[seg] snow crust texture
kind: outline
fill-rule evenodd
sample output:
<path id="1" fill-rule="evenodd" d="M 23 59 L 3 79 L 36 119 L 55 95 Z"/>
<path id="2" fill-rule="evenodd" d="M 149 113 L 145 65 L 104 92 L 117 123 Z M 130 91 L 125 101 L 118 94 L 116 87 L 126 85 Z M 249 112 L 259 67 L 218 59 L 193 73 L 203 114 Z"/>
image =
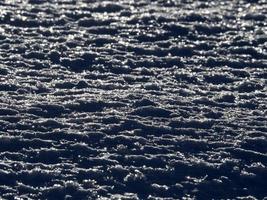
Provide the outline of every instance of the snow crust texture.
<path id="1" fill-rule="evenodd" d="M 2 199 L 168 199 L 262 199 L 267 196 L 267 137 L 267 2 L 263 0 L 232 1 L 154 0 L 131 1 L 127 0 L 109 1 L 83 0 L 6 0 L 0 2 L 0 193 Z"/>

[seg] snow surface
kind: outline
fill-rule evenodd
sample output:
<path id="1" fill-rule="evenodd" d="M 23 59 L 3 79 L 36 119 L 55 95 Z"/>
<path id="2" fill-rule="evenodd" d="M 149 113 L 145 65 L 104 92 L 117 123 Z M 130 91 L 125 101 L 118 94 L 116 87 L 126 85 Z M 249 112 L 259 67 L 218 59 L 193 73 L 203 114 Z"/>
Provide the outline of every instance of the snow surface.
<path id="1" fill-rule="evenodd" d="M 2 0 L 0 4 L 0 193 L 1 199 L 180 199 L 262 199 L 267 196 L 267 52 L 267 2 L 263 0 L 224 1 L 144 0 L 133 1 L 125 0 L 112 1 L 82 0 Z"/>

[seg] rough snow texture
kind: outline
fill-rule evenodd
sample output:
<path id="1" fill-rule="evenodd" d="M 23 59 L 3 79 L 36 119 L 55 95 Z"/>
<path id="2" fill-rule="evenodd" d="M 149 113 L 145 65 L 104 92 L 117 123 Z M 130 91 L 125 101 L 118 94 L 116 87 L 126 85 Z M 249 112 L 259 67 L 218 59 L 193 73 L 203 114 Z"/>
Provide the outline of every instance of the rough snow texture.
<path id="1" fill-rule="evenodd" d="M 184 197 L 190 199 L 232 198 L 237 199 L 261 199 L 266 196 L 267 164 L 267 110 L 267 69 L 267 4 L 265 0 L 229 1 L 203 1 L 149 0 L 137 1 L 120 0 L 116 1 L 74 0 L 8 0 L 0 2 L 0 160 L 0 194 L 3 199 L 12 199 L 18 197 L 25 199 L 178 199 Z"/>

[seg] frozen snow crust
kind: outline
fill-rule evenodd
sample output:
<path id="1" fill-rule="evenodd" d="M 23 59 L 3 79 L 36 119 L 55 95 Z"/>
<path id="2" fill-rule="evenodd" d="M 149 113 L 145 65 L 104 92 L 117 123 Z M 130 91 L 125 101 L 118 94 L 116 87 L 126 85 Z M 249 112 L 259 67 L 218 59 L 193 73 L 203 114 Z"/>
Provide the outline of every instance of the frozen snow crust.
<path id="1" fill-rule="evenodd" d="M 8 0 L 0 2 L 0 188 L 1 199 L 119 199 L 213 199 L 263 199 L 266 195 L 267 165 L 267 110 L 266 90 L 267 76 L 267 4 L 266 0 L 228 1 L 195 1 L 153 0 L 136 1 L 120 0 L 116 1 L 74 0 Z"/>

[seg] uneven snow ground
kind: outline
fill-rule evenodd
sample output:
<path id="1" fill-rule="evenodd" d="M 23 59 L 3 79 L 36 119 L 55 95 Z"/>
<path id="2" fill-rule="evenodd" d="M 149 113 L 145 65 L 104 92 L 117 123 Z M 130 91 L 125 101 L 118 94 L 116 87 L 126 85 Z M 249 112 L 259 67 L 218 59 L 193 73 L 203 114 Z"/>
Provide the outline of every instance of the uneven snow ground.
<path id="1" fill-rule="evenodd" d="M 83 199 L 180 199 L 261 199 L 267 196 L 267 137 L 267 4 L 266 0 L 228 1 L 197 1 L 155 0 L 131 1 L 127 0 L 109 1 L 83 0 L 6 0 L 0 2 L 0 165 L 0 194 L 3 199 Z"/>

